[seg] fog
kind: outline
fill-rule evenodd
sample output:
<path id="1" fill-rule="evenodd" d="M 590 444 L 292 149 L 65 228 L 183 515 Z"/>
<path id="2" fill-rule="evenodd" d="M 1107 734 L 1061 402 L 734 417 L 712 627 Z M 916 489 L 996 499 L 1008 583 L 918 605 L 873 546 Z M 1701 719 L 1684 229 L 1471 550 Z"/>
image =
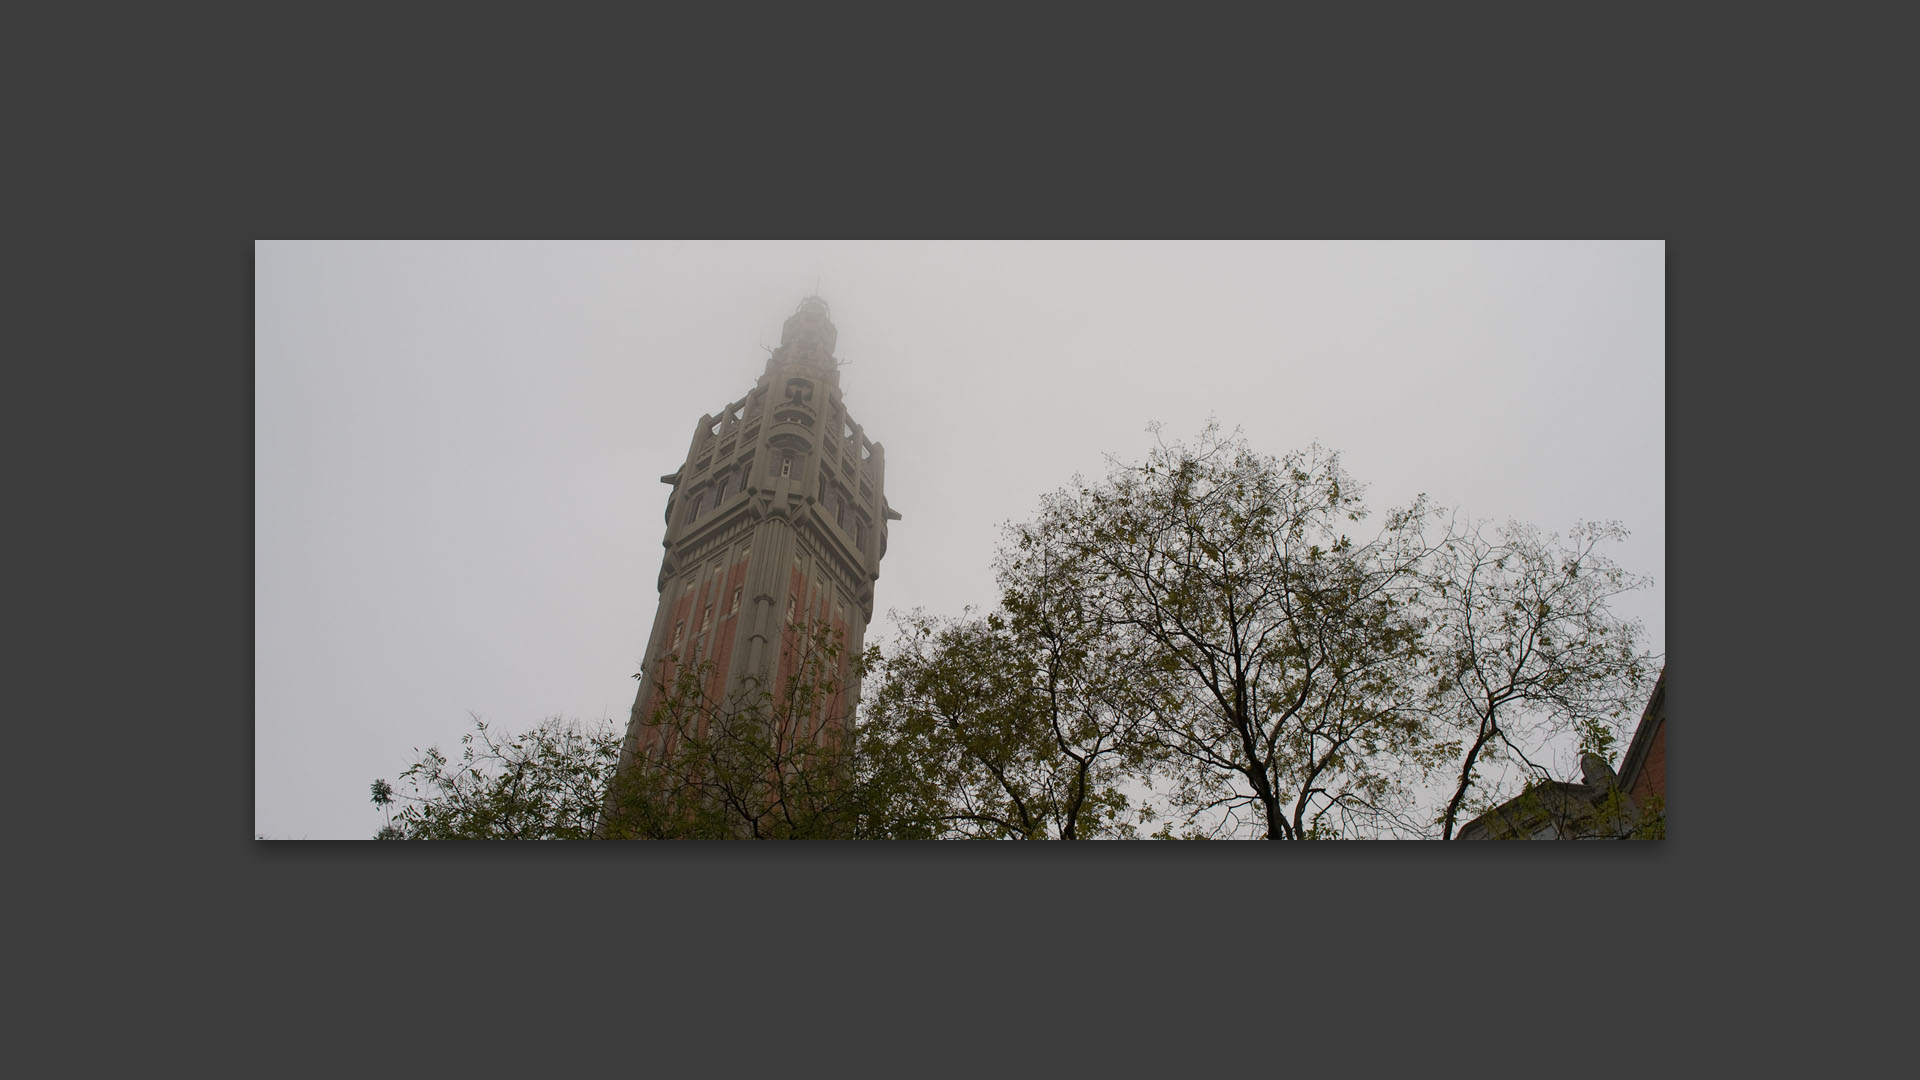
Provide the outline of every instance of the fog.
<path id="1" fill-rule="evenodd" d="M 367 794 L 376 776 L 392 780 L 429 743 L 454 748 L 473 714 L 510 729 L 553 716 L 624 721 L 654 610 L 668 474 L 682 462 L 697 421 L 748 391 L 798 300 L 816 291 L 832 305 L 847 410 L 886 451 L 886 498 L 904 519 L 891 524 L 868 641 L 885 643 L 890 608 L 952 614 L 995 601 L 991 564 L 1001 524 L 1031 516 L 1042 493 L 1151 447 L 1150 421 L 1169 439 L 1194 436 L 1211 417 L 1274 455 L 1317 441 L 1340 452 L 1377 513 L 1419 493 L 1478 517 L 1521 519 L 1561 533 L 1577 520 L 1620 519 L 1633 533 L 1611 556 L 1655 584 L 1619 604 L 1664 652 L 1664 243 L 829 243 L 257 243 L 256 248 L 255 833 L 277 838 L 368 838 L 383 821 Z"/>

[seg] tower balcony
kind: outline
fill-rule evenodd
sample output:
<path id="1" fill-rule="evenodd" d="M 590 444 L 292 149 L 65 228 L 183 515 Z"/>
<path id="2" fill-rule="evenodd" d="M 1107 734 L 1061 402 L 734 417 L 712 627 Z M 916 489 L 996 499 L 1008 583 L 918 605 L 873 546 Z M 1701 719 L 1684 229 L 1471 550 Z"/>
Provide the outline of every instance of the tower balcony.
<path id="1" fill-rule="evenodd" d="M 768 430 L 769 443 L 776 446 L 811 449 L 813 445 L 818 421 L 813 409 L 803 404 L 790 400 L 782 403 L 773 410 L 772 422 Z"/>

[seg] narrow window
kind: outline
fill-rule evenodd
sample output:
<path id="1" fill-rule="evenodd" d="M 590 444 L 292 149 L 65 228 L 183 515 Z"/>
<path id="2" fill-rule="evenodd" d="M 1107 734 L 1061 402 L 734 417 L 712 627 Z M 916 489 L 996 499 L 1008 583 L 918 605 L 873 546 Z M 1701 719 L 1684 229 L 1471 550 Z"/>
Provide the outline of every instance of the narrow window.
<path id="1" fill-rule="evenodd" d="M 737 614 L 739 608 L 742 591 L 742 587 L 736 586 L 733 590 L 728 614 L 731 615 Z"/>
<path id="2" fill-rule="evenodd" d="M 788 477 L 791 473 L 791 467 L 792 461 L 791 457 L 783 457 L 781 462 L 780 477 Z"/>

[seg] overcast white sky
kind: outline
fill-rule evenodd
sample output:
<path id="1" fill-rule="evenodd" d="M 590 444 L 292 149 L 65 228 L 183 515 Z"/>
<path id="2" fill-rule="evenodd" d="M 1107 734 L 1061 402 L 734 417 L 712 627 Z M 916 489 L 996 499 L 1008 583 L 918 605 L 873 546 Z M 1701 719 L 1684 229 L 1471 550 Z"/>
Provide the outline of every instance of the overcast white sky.
<path id="1" fill-rule="evenodd" d="M 697 420 L 748 391 L 797 302 L 816 288 L 834 309 L 847 410 L 887 452 L 887 499 L 905 518 L 892 524 L 868 641 L 885 643 L 889 608 L 951 614 L 995 601 L 991 563 L 1001 523 L 1031 516 L 1043 492 L 1104 469 L 1103 455 L 1144 456 L 1155 419 L 1169 438 L 1193 436 L 1211 415 L 1275 455 L 1315 440 L 1340 451 L 1377 512 L 1421 492 L 1480 517 L 1519 518 L 1561 533 L 1577 519 L 1620 519 L 1633 535 L 1613 556 L 1655 584 L 1620 606 L 1665 651 L 1664 243 L 1069 243 L 749 242 L 461 243 L 256 243 L 255 832 L 276 838 L 365 838 L 382 824 L 367 786 L 398 774 L 429 743 L 454 748 L 472 713 L 514 730 L 553 715 L 624 722 L 655 606 L 667 474 L 682 462 Z"/>

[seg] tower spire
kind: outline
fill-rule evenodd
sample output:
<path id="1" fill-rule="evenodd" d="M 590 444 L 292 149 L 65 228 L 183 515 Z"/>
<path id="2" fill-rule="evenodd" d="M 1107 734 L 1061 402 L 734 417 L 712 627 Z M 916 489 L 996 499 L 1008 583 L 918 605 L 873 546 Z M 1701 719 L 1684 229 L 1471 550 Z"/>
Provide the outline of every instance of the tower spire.
<path id="1" fill-rule="evenodd" d="M 837 362 L 832 352 L 837 344 L 837 329 L 831 320 L 831 311 L 825 300 L 816 294 L 803 298 L 783 325 L 780 346 L 772 351 L 768 361 L 767 372 L 771 375 L 777 367 L 799 366 L 825 373 L 837 384 Z"/>

